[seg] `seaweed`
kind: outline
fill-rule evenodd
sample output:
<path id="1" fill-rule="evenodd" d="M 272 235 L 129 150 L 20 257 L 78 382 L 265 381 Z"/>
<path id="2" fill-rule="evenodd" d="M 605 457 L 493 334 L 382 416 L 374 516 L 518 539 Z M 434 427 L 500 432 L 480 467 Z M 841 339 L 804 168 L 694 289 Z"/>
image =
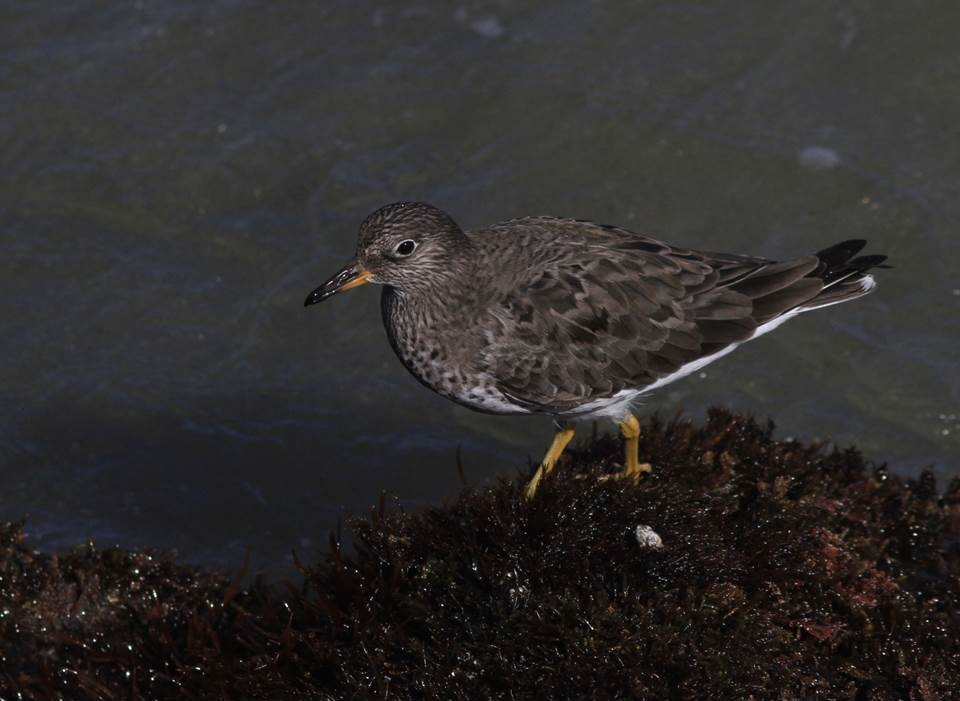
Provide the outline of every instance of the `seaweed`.
<path id="1" fill-rule="evenodd" d="M 302 565 L 299 582 L 252 580 L 178 564 L 170 555 L 81 546 L 65 554 L 39 554 L 27 546 L 23 522 L 0 527 L 0 699 L 470 699 L 475 698 L 944 700 L 956 697 L 960 678 L 960 479 L 939 492 L 930 472 L 908 481 L 868 462 L 855 450 L 832 450 L 773 439 L 773 426 L 714 409 L 703 426 L 653 417 L 644 428 L 640 449 L 656 470 L 640 483 L 595 478 L 618 469 L 620 441 L 603 435 L 569 452 L 532 501 L 522 498 L 523 483 L 502 478 L 487 486 L 467 487 L 447 504 L 407 513 L 381 498 L 368 517 L 352 523 L 356 543 L 347 551 L 334 535 L 324 560 Z"/>

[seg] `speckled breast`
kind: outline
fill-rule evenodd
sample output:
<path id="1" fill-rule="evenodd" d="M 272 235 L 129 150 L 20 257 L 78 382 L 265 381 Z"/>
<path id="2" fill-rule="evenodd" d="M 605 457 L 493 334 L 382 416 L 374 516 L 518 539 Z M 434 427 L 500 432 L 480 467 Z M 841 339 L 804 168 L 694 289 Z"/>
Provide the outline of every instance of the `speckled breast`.
<path id="1" fill-rule="evenodd" d="M 474 328 L 446 310 L 439 304 L 409 298 L 385 286 L 381 298 L 383 321 L 391 346 L 396 354 L 415 378 L 427 387 L 447 398 L 478 411 L 502 414 L 522 414 L 531 412 L 511 402 L 496 386 L 494 379 L 478 367 L 478 353 L 484 342 Z"/>

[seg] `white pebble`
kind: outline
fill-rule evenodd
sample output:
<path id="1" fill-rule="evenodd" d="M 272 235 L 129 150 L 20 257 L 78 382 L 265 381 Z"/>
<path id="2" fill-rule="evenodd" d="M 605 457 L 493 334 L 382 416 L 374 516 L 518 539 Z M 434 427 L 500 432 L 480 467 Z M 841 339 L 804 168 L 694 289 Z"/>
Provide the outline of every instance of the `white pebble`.
<path id="1" fill-rule="evenodd" d="M 658 550 L 663 549 L 664 545 L 662 539 L 650 526 L 640 524 L 636 527 L 635 534 L 638 544 L 643 548 Z"/>

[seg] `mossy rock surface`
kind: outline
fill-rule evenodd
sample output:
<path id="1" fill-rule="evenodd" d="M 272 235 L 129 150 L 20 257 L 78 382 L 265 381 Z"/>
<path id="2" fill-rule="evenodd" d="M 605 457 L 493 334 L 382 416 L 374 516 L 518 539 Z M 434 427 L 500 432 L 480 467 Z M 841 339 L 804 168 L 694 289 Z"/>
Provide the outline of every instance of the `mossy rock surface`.
<path id="1" fill-rule="evenodd" d="M 654 420 L 644 428 L 640 449 L 656 471 L 638 485 L 595 477 L 619 469 L 620 443 L 603 436 L 568 454 L 531 503 L 522 498 L 523 483 L 502 480 L 488 487 L 467 488 L 451 503 L 410 514 L 380 506 L 354 525 L 357 547 L 349 554 L 333 544 L 325 562 L 304 566 L 302 582 L 238 584 L 237 579 L 176 564 L 169 556 L 82 547 L 53 557 L 30 550 L 18 523 L 0 531 L 0 698 L 47 699 L 422 699 L 818 699 L 947 701 L 960 690 L 960 482 L 939 493 L 929 473 L 907 482 L 863 461 L 856 451 L 831 452 L 771 438 L 771 430 L 745 417 L 714 410 L 703 427 Z"/>

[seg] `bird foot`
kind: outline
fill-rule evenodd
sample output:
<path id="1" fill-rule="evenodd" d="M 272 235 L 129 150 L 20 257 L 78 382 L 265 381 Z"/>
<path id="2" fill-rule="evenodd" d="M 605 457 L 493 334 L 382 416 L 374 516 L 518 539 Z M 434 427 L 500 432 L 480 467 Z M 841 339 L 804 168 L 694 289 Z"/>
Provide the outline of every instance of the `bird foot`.
<path id="1" fill-rule="evenodd" d="M 535 495 L 539 485 L 546 471 L 544 464 L 541 464 L 534 475 L 528 483 L 525 492 L 525 496 L 527 500 L 531 500 Z"/>
<path id="2" fill-rule="evenodd" d="M 622 471 L 612 474 L 600 476 L 598 479 L 601 481 L 627 479 L 637 482 L 645 475 L 652 472 L 654 467 L 649 463 L 637 463 L 635 464 L 626 466 Z"/>
<path id="3" fill-rule="evenodd" d="M 652 472 L 651 463 L 640 463 L 638 459 L 638 448 L 640 433 L 640 424 L 632 414 L 628 414 L 620 424 L 620 433 L 624 440 L 624 469 L 618 473 L 600 477 L 601 482 L 612 479 L 629 479 L 636 482 L 645 474 Z M 552 472 L 565 448 L 574 435 L 574 428 L 569 424 L 558 424 L 556 434 L 543 460 L 524 491 L 527 500 L 533 499 L 541 482 Z"/>
<path id="4" fill-rule="evenodd" d="M 557 432 L 541 464 L 527 486 L 525 493 L 526 499 L 530 500 L 534 497 L 540 483 L 554 468 L 565 448 L 574 435 L 574 428 L 567 424 L 559 424 Z"/>

